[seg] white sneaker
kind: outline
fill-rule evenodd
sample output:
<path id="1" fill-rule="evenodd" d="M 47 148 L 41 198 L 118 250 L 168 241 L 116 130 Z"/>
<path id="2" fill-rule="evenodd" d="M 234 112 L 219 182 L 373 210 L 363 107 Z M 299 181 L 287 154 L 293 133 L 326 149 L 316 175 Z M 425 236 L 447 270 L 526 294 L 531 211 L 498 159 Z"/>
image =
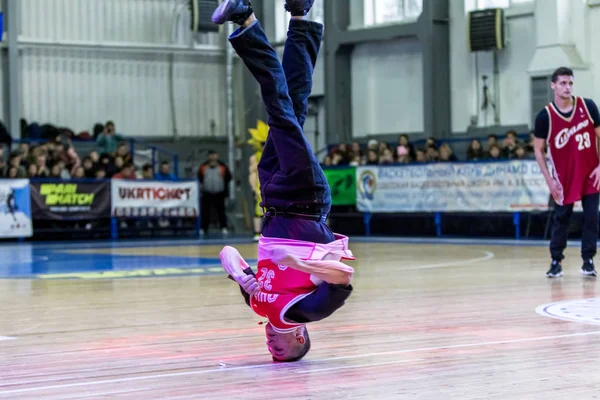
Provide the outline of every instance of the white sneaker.
<path id="1" fill-rule="evenodd" d="M 229 233 L 228 232 L 227 228 L 223 228 L 222 231 L 222 235 L 224 236 L 228 236 Z"/>

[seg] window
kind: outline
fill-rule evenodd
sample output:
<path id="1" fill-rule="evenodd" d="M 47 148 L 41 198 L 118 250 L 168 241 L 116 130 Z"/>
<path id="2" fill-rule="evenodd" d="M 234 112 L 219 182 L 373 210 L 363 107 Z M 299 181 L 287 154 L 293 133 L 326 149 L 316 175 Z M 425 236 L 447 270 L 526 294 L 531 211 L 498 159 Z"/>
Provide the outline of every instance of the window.
<path id="1" fill-rule="evenodd" d="M 287 31 L 291 15 L 285 10 L 283 1 L 277 1 L 275 4 L 275 33 L 277 42 L 281 42 L 285 40 L 287 36 Z M 320 23 L 324 23 L 324 12 L 323 1 L 316 1 L 307 16 L 308 19 Z"/>
<path id="2" fill-rule="evenodd" d="M 494 8 L 507 8 L 516 5 L 524 3 L 530 3 L 535 0 L 465 0 L 465 11 L 467 12 L 479 9 Z"/>
<path id="3" fill-rule="evenodd" d="M 423 0 L 364 0 L 364 9 L 365 25 L 371 25 L 416 20 L 422 12 L 423 4 Z"/>

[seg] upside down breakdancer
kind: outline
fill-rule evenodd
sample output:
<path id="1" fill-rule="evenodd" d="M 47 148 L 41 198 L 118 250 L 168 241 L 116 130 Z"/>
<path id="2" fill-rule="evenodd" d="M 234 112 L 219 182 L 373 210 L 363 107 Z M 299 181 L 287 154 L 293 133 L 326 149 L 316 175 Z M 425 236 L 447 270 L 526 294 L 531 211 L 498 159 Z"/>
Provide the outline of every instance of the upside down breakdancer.
<path id="1" fill-rule="evenodd" d="M 259 84 L 268 116 L 269 133 L 258 168 L 263 207 L 266 211 L 258 246 L 258 272 L 252 271 L 235 248 L 226 245 L 220 253 L 222 266 L 239 285 L 247 303 L 255 313 L 268 319 L 265 326 L 268 348 L 275 361 L 295 361 L 304 357 L 311 348 L 306 324 L 324 319 L 341 307 L 352 292 L 353 269 L 340 261 L 354 258 L 348 247 L 348 237 L 333 233 L 325 223 L 331 207 L 331 194 L 326 178 L 303 133 L 303 126 L 306 118 L 308 101 L 312 88 L 312 77 L 323 34 L 323 25 L 305 19 L 315 0 L 286 0 L 285 9 L 292 14 L 281 64 L 255 16 L 249 0 L 225 0 L 213 13 L 213 22 L 220 24 L 231 22 L 241 25 L 229 36 L 230 43 Z"/>

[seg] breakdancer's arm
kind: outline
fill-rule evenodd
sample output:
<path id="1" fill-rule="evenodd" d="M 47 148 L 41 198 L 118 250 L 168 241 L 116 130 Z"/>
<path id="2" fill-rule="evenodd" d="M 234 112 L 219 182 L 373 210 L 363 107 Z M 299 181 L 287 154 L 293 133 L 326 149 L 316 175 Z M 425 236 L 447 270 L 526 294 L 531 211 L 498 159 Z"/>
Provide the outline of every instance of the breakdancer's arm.
<path id="1" fill-rule="evenodd" d="M 350 285 L 353 277 L 353 268 L 341 262 L 333 260 L 301 260 L 297 257 L 288 253 L 283 250 L 275 250 L 271 258 L 274 263 L 287 266 L 293 269 L 308 273 L 315 276 L 324 281 L 330 284 L 339 285 Z"/>
<path id="2" fill-rule="evenodd" d="M 230 246 L 225 246 L 220 253 L 220 257 L 222 266 L 228 273 L 228 278 L 234 280 L 239 284 L 241 292 L 244 297 L 247 304 L 250 305 L 250 297 L 260 290 L 259 286 L 254 273 L 237 250 Z"/>

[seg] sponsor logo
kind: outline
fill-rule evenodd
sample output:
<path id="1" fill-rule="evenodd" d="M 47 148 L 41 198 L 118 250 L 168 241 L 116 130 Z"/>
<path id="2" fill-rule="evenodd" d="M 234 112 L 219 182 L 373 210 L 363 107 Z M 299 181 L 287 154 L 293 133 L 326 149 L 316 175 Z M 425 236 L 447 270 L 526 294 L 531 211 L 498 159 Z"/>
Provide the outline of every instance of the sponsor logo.
<path id="1" fill-rule="evenodd" d="M 366 171 L 362 172 L 358 179 L 358 188 L 359 192 L 364 199 L 373 200 L 377 184 L 376 183 L 376 178 L 375 174 L 371 171 Z"/>
<path id="2" fill-rule="evenodd" d="M 584 299 L 563 301 L 542 305 L 536 308 L 536 313 L 543 316 L 567 321 L 584 323 L 596 325 L 600 325 L 600 298 L 590 298 Z"/>
<path id="3" fill-rule="evenodd" d="M 94 199 L 94 193 L 78 193 L 78 184 L 40 184 L 40 195 L 44 197 L 46 206 L 92 206 Z"/>
<path id="4" fill-rule="evenodd" d="M 181 188 L 174 189 L 170 189 L 158 187 L 137 187 L 135 188 L 119 188 L 119 196 L 121 199 L 132 200 L 156 200 L 160 201 L 173 200 L 189 200 L 191 196 L 191 188 L 179 189 Z"/>
<path id="5" fill-rule="evenodd" d="M 568 142 L 572 136 L 583 129 L 587 128 L 589 125 L 589 121 L 587 118 L 585 121 L 581 122 L 576 126 L 570 128 L 566 128 L 560 131 L 557 135 L 555 139 L 555 148 L 559 149 L 563 148 Z"/>

